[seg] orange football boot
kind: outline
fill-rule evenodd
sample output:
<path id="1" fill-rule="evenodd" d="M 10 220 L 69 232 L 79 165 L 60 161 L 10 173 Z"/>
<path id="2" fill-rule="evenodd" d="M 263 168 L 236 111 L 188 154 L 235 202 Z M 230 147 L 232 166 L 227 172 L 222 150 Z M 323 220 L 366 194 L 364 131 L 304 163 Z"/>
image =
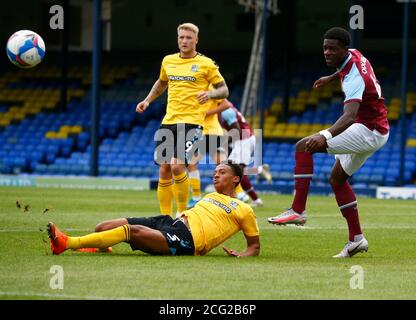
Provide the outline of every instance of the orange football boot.
<path id="1" fill-rule="evenodd" d="M 47 226 L 48 233 L 49 235 L 52 253 L 55 255 L 59 255 L 67 249 L 66 246 L 68 238 L 69 237 L 62 232 L 51 222 L 49 222 Z"/>
<path id="2" fill-rule="evenodd" d="M 76 251 L 81 252 L 99 253 L 111 253 L 112 251 L 112 247 L 107 247 L 109 248 L 82 248 L 76 249 Z"/>

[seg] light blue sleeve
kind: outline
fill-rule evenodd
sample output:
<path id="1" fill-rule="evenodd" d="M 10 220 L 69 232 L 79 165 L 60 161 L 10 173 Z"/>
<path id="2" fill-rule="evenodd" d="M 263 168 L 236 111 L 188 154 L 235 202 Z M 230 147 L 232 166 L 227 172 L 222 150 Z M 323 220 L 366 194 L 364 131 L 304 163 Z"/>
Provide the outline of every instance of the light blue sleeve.
<path id="1" fill-rule="evenodd" d="M 228 125 L 232 125 L 232 124 L 237 122 L 238 121 L 236 112 L 231 108 L 229 108 L 221 112 L 221 115 L 223 119 Z"/>
<path id="2" fill-rule="evenodd" d="M 362 98 L 365 88 L 365 83 L 363 78 L 362 77 L 355 64 L 353 64 L 350 71 L 344 78 L 344 79 L 342 83 L 342 88 L 345 94 L 345 98 L 344 103 L 347 101 L 355 99 L 362 100 Z"/>

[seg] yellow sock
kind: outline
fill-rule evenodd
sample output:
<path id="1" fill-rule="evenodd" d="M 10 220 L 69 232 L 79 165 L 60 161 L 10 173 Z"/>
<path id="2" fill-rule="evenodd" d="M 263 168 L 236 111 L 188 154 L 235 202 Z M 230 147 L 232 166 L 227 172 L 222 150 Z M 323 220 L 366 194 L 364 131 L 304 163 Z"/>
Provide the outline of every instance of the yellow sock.
<path id="1" fill-rule="evenodd" d="M 235 189 L 236 194 L 238 194 L 245 191 L 243 189 L 240 182 Z"/>
<path id="2" fill-rule="evenodd" d="M 106 248 L 117 244 L 126 241 L 130 240 L 130 225 L 124 225 L 119 227 L 109 230 L 101 232 L 92 233 L 85 236 L 79 237 L 68 237 L 67 244 L 67 249 L 92 248 Z"/>
<path id="3" fill-rule="evenodd" d="M 190 184 L 186 172 L 183 172 L 183 173 L 176 176 L 174 174 L 174 194 L 176 199 L 177 207 L 177 212 L 181 212 L 186 210 L 189 198 L 189 194 Z"/>
<path id="4" fill-rule="evenodd" d="M 173 184 L 172 179 L 159 179 L 157 191 L 157 195 L 160 207 L 160 210 L 161 214 L 166 215 L 172 215 L 173 211 Z"/>

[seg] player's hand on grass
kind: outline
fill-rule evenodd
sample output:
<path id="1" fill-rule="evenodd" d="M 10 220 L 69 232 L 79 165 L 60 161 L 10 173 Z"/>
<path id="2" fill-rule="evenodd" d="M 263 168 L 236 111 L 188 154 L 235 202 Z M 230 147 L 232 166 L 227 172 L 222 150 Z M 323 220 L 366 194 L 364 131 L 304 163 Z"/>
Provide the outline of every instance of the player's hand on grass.
<path id="1" fill-rule="evenodd" d="M 235 257 L 240 257 L 239 253 L 237 251 L 227 248 L 223 246 L 222 247 L 225 252 L 226 252 L 228 256 Z"/>
<path id="2" fill-rule="evenodd" d="M 150 103 L 145 100 L 144 100 L 140 102 L 139 102 L 136 107 L 136 112 L 141 113 L 142 113 L 148 108 L 149 104 Z"/>
<path id="3" fill-rule="evenodd" d="M 197 99 L 200 104 L 205 104 L 203 103 L 209 102 L 207 101 L 211 98 L 210 93 L 209 91 L 203 91 L 205 92 L 201 92 L 197 94 Z"/>
<path id="4" fill-rule="evenodd" d="M 326 139 L 323 135 L 319 134 L 314 134 L 316 135 L 311 136 L 305 144 L 305 151 L 313 153 L 312 152 L 325 150 L 326 144 Z"/>

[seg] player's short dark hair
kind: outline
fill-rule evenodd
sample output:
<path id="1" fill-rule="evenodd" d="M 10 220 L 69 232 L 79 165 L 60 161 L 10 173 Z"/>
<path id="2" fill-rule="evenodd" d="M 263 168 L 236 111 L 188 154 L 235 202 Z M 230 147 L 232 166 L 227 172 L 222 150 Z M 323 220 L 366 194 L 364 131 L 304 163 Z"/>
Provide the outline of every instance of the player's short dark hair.
<path id="1" fill-rule="evenodd" d="M 324 34 L 324 39 L 327 39 L 338 40 L 340 44 L 341 44 L 345 47 L 349 46 L 350 44 L 350 36 L 349 32 L 345 29 L 340 27 L 334 27 L 330 29 Z"/>
<path id="2" fill-rule="evenodd" d="M 238 164 L 233 163 L 231 160 L 227 160 L 223 162 L 220 163 L 224 164 L 228 166 L 232 169 L 234 175 L 239 177 L 239 183 L 241 182 L 243 175 L 243 171 L 242 167 Z"/>

